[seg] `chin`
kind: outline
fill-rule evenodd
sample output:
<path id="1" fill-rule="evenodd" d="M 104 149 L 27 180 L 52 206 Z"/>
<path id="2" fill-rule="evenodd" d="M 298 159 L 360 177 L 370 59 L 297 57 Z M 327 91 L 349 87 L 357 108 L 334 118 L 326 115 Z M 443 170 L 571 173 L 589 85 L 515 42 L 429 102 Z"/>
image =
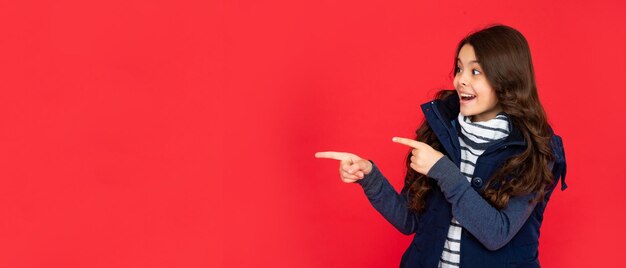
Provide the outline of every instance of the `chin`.
<path id="1" fill-rule="evenodd" d="M 461 109 L 460 112 L 463 116 L 468 117 L 472 116 L 476 113 L 473 113 L 469 111 L 464 111 L 464 109 Z"/>

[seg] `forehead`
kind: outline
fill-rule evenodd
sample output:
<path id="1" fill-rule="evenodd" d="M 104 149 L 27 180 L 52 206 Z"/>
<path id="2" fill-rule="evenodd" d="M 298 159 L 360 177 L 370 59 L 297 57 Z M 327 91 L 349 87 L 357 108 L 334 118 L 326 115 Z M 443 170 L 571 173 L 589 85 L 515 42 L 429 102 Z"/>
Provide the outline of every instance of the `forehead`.
<path id="1" fill-rule="evenodd" d="M 466 44 L 461 47 L 457 56 L 457 60 L 463 63 L 467 63 L 476 62 L 476 57 L 475 52 L 473 46 L 469 45 L 470 44 Z"/>

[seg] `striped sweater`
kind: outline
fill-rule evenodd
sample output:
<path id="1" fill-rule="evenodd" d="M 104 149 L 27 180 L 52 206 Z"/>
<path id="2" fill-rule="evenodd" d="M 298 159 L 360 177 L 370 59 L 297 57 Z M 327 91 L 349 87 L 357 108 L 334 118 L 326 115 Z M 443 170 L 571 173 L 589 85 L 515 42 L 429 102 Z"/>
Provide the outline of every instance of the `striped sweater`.
<path id="1" fill-rule="evenodd" d="M 508 118 L 505 114 L 501 113 L 494 118 L 485 122 L 471 122 L 470 118 L 459 114 L 458 119 L 461 130 L 459 134 L 459 140 L 461 148 L 461 158 L 460 169 L 462 174 L 470 181 L 473 175 L 474 167 L 479 156 L 490 146 L 508 136 L 510 131 Z M 445 268 L 450 267 L 459 267 L 460 259 L 462 225 L 457 220 L 453 218 L 450 225 L 442 254 L 439 263 L 439 267 Z"/>

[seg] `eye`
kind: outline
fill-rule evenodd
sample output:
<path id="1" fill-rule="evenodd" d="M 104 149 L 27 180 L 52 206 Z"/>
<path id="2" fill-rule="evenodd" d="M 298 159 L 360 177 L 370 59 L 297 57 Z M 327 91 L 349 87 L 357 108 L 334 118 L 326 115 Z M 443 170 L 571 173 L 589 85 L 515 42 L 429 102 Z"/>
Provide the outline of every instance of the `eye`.
<path id="1" fill-rule="evenodd" d="M 478 75 L 482 73 L 478 70 L 476 69 L 473 69 L 472 72 L 473 75 Z"/>
<path id="2" fill-rule="evenodd" d="M 458 65 L 455 69 L 455 73 L 460 73 L 462 71 L 460 67 Z"/>

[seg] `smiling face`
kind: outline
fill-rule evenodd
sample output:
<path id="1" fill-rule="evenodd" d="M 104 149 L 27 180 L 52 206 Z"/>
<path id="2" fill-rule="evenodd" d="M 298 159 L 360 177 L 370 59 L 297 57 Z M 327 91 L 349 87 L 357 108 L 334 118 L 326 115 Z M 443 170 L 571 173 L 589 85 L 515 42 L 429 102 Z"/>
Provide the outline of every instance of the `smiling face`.
<path id="1" fill-rule="evenodd" d="M 495 118 L 498 113 L 502 111 L 497 98 L 496 93 L 489 83 L 476 57 L 474 49 L 471 45 L 465 43 L 460 50 L 457 59 L 457 66 L 455 71 L 454 86 L 460 98 L 460 111 L 463 116 L 471 116 L 471 120 L 474 122 L 486 121 Z"/>

